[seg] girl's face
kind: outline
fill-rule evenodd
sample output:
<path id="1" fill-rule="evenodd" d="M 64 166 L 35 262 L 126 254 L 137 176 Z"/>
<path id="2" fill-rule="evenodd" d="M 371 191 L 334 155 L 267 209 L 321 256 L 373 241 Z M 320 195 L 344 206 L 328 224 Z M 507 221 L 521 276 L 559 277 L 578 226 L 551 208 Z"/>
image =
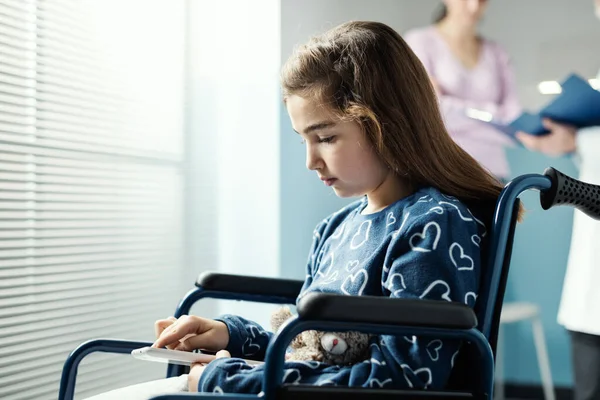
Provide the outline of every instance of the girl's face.
<path id="1" fill-rule="evenodd" d="M 301 136 L 306 147 L 306 167 L 310 170 L 316 171 L 318 176 L 326 186 L 331 186 L 339 197 L 347 197 L 360 196 L 371 193 L 381 186 L 390 171 L 380 159 L 358 123 L 349 121 L 344 122 L 335 117 L 325 106 L 303 97 L 292 95 L 285 100 L 287 108 L 294 130 Z"/>
<path id="2" fill-rule="evenodd" d="M 462 21 L 468 24 L 475 24 L 480 21 L 484 14 L 487 4 L 487 0 L 444 0 L 449 15 Z"/>

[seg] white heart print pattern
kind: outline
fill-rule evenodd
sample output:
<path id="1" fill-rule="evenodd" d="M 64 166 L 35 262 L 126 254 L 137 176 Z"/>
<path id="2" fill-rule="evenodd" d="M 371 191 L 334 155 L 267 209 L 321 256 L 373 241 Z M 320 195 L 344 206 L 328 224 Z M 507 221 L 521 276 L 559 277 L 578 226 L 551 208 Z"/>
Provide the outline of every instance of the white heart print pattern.
<path id="1" fill-rule="evenodd" d="M 467 292 L 465 295 L 465 304 L 471 307 L 474 307 L 478 296 L 473 292 Z M 472 302 L 468 300 L 471 298 L 473 299 Z"/>
<path id="2" fill-rule="evenodd" d="M 319 380 L 314 384 L 317 386 L 337 386 L 337 383 L 329 379 L 324 379 L 326 380 Z"/>
<path id="3" fill-rule="evenodd" d="M 321 262 L 323 257 L 324 251 L 325 250 L 321 249 L 318 254 L 316 258 L 313 262 L 317 265 L 319 265 Z M 318 274 L 319 274 L 318 270 L 317 273 Z"/>
<path id="4" fill-rule="evenodd" d="M 458 199 L 456 197 L 448 195 L 441 193 L 440 193 L 443 197 L 451 201 L 458 202 Z"/>
<path id="5" fill-rule="evenodd" d="M 417 337 L 414 335 L 410 337 L 404 336 L 403 339 L 409 343 L 414 344 L 417 342 Z"/>
<path id="6" fill-rule="evenodd" d="M 369 387 L 374 388 L 381 388 L 383 387 L 387 384 L 392 382 L 392 379 L 390 378 L 380 381 L 378 379 L 372 378 L 369 382 Z"/>
<path id="7" fill-rule="evenodd" d="M 433 212 L 437 214 L 442 215 L 444 213 L 444 209 L 443 208 L 439 206 L 437 206 L 430 208 L 430 209 L 427 213 Z"/>
<path id="8" fill-rule="evenodd" d="M 368 280 L 368 275 L 366 270 L 360 269 L 355 274 L 347 276 L 342 284 L 341 289 L 342 292 L 347 295 L 354 295 L 361 296 L 367 284 Z M 358 290 L 352 290 L 354 286 L 358 286 Z"/>
<path id="9" fill-rule="evenodd" d="M 443 201 L 441 201 L 437 204 L 443 205 L 441 204 L 445 204 L 450 206 L 456 209 L 460 218 L 465 221 L 473 221 L 473 218 L 468 217 L 463 215 L 459 207 L 456 205 L 455 204 Z"/>
<path id="10" fill-rule="evenodd" d="M 336 239 L 341 237 L 342 233 L 343 233 L 345 228 L 346 222 L 345 222 L 341 224 L 343 225 L 338 226 L 331 237 L 332 239 Z"/>
<path id="11" fill-rule="evenodd" d="M 485 224 L 481 221 L 475 217 L 473 215 L 473 218 L 478 224 L 482 226 L 483 230 L 482 237 L 485 237 L 487 233 L 487 228 Z"/>
<path id="12" fill-rule="evenodd" d="M 338 271 L 330 271 L 329 275 L 328 275 L 321 280 L 320 279 L 319 284 L 325 285 L 330 284 L 338 280 Z"/>
<path id="13" fill-rule="evenodd" d="M 455 242 L 450 246 L 449 251 L 450 258 L 455 267 L 460 271 L 470 271 L 474 269 L 474 260 L 470 257 L 464 253 L 463 247 L 459 244 Z"/>
<path id="14" fill-rule="evenodd" d="M 296 385 L 300 382 L 301 378 L 301 374 L 299 370 L 297 369 L 288 369 L 284 371 L 283 383 L 292 384 L 292 385 Z"/>
<path id="15" fill-rule="evenodd" d="M 402 368 L 404 377 L 410 388 L 414 387 L 413 383 L 407 375 L 407 371 L 411 373 L 408 375 L 413 375 L 425 383 L 425 388 L 432 384 L 432 371 L 428 368 L 420 368 L 413 371 L 411 367 L 406 364 L 402 364 L 401 367 Z"/>
<path id="16" fill-rule="evenodd" d="M 399 273 L 394 273 L 388 278 L 386 288 L 391 292 L 393 296 L 397 296 L 407 288 L 405 284 L 403 275 Z"/>
<path id="17" fill-rule="evenodd" d="M 370 363 L 374 365 L 386 366 L 386 362 L 384 361 L 380 361 L 375 358 L 371 357 L 369 360 L 365 360 L 362 362 L 366 363 Z"/>
<path id="18" fill-rule="evenodd" d="M 244 343 L 242 347 L 242 352 L 244 356 L 251 356 L 257 354 L 261 349 L 260 345 L 254 342 L 260 334 L 257 327 L 253 325 L 247 325 L 247 329 L 251 332 L 249 336 Z"/>
<path id="19" fill-rule="evenodd" d="M 460 301 L 462 296 L 465 304 L 472 306 L 477 299 L 475 287 L 466 287 L 458 293 L 453 278 L 443 278 L 443 274 L 425 276 L 414 289 L 410 273 L 401 270 L 393 256 L 373 258 L 370 253 L 376 252 L 379 240 L 390 246 L 396 246 L 418 262 L 436 258 L 446 266 L 453 277 L 465 275 L 474 269 L 474 262 L 478 260 L 479 250 L 484 244 L 482 237 L 483 230 L 476 226 L 475 219 L 469 211 L 461 202 L 451 198 L 441 198 L 436 194 L 419 199 L 427 203 L 409 209 L 395 208 L 382 212 L 378 219 L 370 219 L 367 215 L 345 222 L 343 218 L 335 229 L 327 229 L 322 236 L 338 240 L 322 243 L 317 249 L 326 248 L 321 262 L 314 264 L 311 272 L 314 280 L 316 272 L 320 277 L 314 284 L 329 284 L 323 290 L 337 290 L 346 295 L 361 295 L 370 294 L 375 284 L 378 291 L 387 289 L 390 296 L 400 297 L 416 289 L 415 298 L 447 301 Z M 405 380 L 410 387 L 432 387 L 434 365 L 448 361 L 443 358 L 450 349 L 441 339 L 417 338 L 409 335 L 400 339 L 399 346 L 425 349 L 422 355 L 425 365 L 402 365 Z M 393 382 L 377 374 L 368 378 L 365 386 L 377 387 L 390 386 Z M 300 375 L 307 367 L 302 366 L 303 369 L 286 372 L 285 381 L 291 383 L 300 383 Z M 460 224 L 469 226 L 468 234 L 459 235 Z M 377 262 L 378 272 L 372 276 L 370 266 L 373 262 Z M 323 377 L 317 384 L 336 384 Z M 379 365 L 377 361 L 364 360 L 375 366 Z M 458 226 L 448 225 L 447 221 L 453 221 Z M 376 349 L 385 348 L 381 343 Z M 382 274 L 385 280 L 381 283 Z"/>
<path id="20" fill-rule="evenodd" d="M 445 289 L 445 292 L 441 294 L 440 298 L 450 302 L 452 301 L 450 297 L 449 298 L 450 292 L 450 288 L 448 284 L 444 281 L 442 280 L 436 280 L 429 285 L 419 297 L 420 298 L 422 299 L 426 297 L 433 289 L 437 287 Z"/>
<path id="21" fill-rule="evenodd" d="M 396 222 L 396 218 L 394 216 L 392 212 L 389 212 L 387 216 L 387 220 L 386 227 L 389 226 L 394 225 Z"/>
<path id="22" fill-rule="evenodd" d="M 296 360 L 292 361 L 296 364 L 301 364 L 311 369 L 318 369 L 318 367 L 322 364 L 318 363 L 320 362 L 314 361 Z"/>
<path id="23" fill-rule="evenodd" d="M 335 254 L 334 251 L 331 251 L 324 260 L 329 260 L 329 264 L 322 267 L 319 265 L 319 267 L 316 273 L 317 276 L 325 277 L 329 274 L 332 269 L 334 265 Z M 322 262 L 324 261 L 319 261 L 319 264 Z"/>
<path id="24" fill-rule="evenodd" d="M 356 233 L 353 237 L 350 244 L 350 248 L 354 250 L 361 247 L 368 241 L 369 237 L 369 233 L 371 228 L 372 222 L 371 220 L 366 220 L 360 225 Z M 364 229 L 363 233 L 363 226 L 367 226 Z"/>
<path id="25" fill-rule="evenodd" d="M 474 216 L 472 212 L 468 209 L 467 210 L 470 215 L 476 222 L 478 224 L 481 226 L 483 230 L 482 237 L 485 237 L 487 233 L 487 228 L 485 224 L 480 220 Z"/>
<path id="26" fill-rule="evenodd" d="M 354 260 L 348 262 L 345 268 L 347 272 L 350 272 L 356 268 L 359 264 L 359 260 Z"/>
<path id="27" fill-rule="evenodd" d="M 410 214 L 410 212 L 408 212 L 404 217 L 403 221 L 399 229 L 395 230 L 392 235 L 392 237 L 394 240 L 404 227 L 408 218 L 409 218 Z"/>
<path id="28" fill-rule="evenodd" d="M 426 347 L 426 350 L 429 356 L 432 361 L 438 361 L 439 357 L 439 351 L 442 349 L 443 345 L 442 341 L 438 339 L 435 339 L 428 343 Z"/>
<path id="29" fill-rule="evenodd" d="M 458 350 L 452 355 L 451 362 L 451 367 L 454 367 L 456 357 L 459 353 L 459 350 Z"/>
<path id="30" fill-rule="evenodd" d="M 409 245 L 413 251 L 424 252 L 430 252 L 436 249 L 441 236 L 441 229 L 439 224 L 433 221 L 426 224 L 421 233 L 416 233 L 411 236 L 409 240 Z M 415 242 L 422 241 L 426 239 L 429 235 L 435 235 L 433 239 L 433 243 L 428 245 L 429 247 L 418 246 Z"/>

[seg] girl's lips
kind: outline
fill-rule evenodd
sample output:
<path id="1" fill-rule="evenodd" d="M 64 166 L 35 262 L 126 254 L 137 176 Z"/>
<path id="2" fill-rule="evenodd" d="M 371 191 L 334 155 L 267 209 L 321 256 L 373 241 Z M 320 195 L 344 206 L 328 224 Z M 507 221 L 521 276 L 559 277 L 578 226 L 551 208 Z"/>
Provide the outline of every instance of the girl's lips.
<path id="1" fill-rule="evenodd" d="M 335 178 L 328 178 L 326 179 L 322 179 L 325 185 L 327 186 L 331 186 L 338 180 Z"/>

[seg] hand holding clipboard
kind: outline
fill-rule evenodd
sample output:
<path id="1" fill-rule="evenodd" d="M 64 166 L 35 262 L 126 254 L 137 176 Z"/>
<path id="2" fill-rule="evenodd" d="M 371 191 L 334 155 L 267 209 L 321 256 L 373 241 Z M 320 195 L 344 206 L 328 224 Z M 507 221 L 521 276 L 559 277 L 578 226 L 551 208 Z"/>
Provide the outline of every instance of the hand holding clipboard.
<path id="1" fill-rule="evenodd" d="M 516 140 L 516 135 L 519 131 L 538 136 L 550 133 L 549 121 L 544 122 L 545 119 L 561 124 L 580 128 L 600 125 L 600 92 L 594 89 L 587 81 L 576 74 L 572 74 L 561 84 L 562 92 L 537 113 L 524 112 L 514 120 L 508 123 L 493 120 L 489 121 L 481 120 Z"/>

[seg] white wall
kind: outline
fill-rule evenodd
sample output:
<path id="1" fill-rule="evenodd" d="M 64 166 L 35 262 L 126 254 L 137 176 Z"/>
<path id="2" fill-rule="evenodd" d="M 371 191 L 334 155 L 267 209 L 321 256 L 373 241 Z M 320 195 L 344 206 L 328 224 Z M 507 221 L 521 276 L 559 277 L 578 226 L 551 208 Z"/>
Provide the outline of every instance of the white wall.
<path id="1" fill-rule="evenodd" d="M 282 62 L 290 55 L 294 46 L 303 43 L 311 36 L 322 32 L 337 25 L 350 20 L 376 20 L 387 24 L 401 32 L 406 25 L 408 14 L 402 9 L 406 9 L 407 0 L 376 0 L 372 1 L 360 0 L 281 0 L 281 10 Z M 430 0 L 412 0 L 410 7 L 422 8 L 423 4 L 434 4 Z"/>
<path id="2" fill-rule="evenodd" d="M 525 1 L 511 0 L 490 1 L 490 14 L 483 25 L 483 32 L 498 41 L 506 47 L 513 58 L 517 71 L 517 78 L 523 103 L 529 107 L 538 107 L 549 99 L 537 93 L 536 83 L 543 80 L 560 80 L 573 70 L 589 78 L 595 77 L 600 65 L 600 51 L 599 47 L 600 31 L 600 22 L 594 17 L 592 0 L 531 0 Z"/>
<path id="3" fill-rule="evenodd" d="M 188 98 L 189 123 L 190 201 L 188 205 L 191 221 L 189 231 L 193 274 L 210 269 L 252 275 L 273 276 L 278 274 L 279 252 L 279 110 L 280 100 L 278 80 L 280 55 L 279 4 L 278 0 L 263 0 L 254 2 L 223 0 L 218 2 L 190 1 L 189 69 L 190 83 Z M 217 309 L 206 309 L 201 302 L 198 314 L 212 316 L 219 313 L 236 313 L 261 322 L 268 321 L 268 312 L 251 305 L 224 303 Z"/>
<path id="4" fill-rule="evenodd" d="M 600 65 L 600 52 L 598 48 L 600 25 L 593 15 L 593 0 L 495 0 L 488 2 L 488 12 L 481 29 L 484 35 L 501 43 L 511 55 L 518 71 L 517 78 L 523 103 L 529 107 L 536 107 L 547 99 L 537 93 L 536 84 L 542 80 L 558 80 L 573 71 L 594 78 Z M 301 43 L 313 34 L 321 32 L 338 24 L 353 19 L 374 20 L 386 23 L 401 33 L 409 29 L 429 24 L 434 11 L 441 0 L 325 0 L 310 0 L 300 2 L 296 0 L 282 0 L 282 59 L 287 58 L 296 44 Z"/>

